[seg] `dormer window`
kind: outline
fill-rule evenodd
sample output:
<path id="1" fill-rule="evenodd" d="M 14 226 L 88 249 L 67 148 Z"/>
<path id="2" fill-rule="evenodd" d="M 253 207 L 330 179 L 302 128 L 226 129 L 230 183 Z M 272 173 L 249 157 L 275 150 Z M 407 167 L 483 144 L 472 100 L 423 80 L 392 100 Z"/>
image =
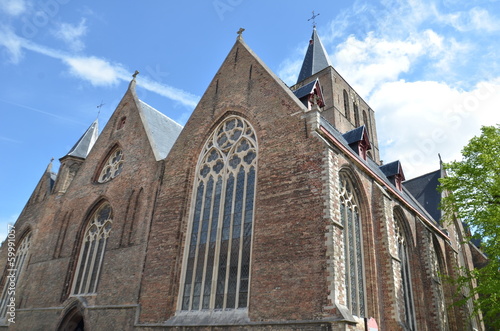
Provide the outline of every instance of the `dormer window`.
<path id="1" fill-rule="evenodd" d="M 380 166 L 380 170 L 384 173 L 388 180 L 400 191 L 402 191 L 402 183 L 405 179 L 405 178 L 400 161 L 395 161 L 390 163 Z"/>
<path id="2" fill-rule="evenodd" d="M 315 105 L 322 109 L 325 105 L 324 100 L 322 94 L 322 89 L 318 79 L 315 80 L 297 89 L 293 92 L 298 99 L 302 101 L 305 107 L 306 106 L 308 110 L 312 110 Z"/>
<path id="3" fill-rule="evenodd" d="M 367 153 L 371 148 L 371 144 L 369 140 L 367 130 L 364 125 L 342 135 L 352 149 L 364 160 L 366 161 L 367 157 Z"/>

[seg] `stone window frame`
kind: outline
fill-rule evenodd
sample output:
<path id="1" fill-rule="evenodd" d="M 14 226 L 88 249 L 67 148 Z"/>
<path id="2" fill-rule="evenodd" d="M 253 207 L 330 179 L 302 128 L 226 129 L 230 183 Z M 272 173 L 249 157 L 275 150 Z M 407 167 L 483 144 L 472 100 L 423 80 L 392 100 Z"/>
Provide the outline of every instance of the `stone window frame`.
<path id="1" fill-rule="evenodd" d="M 77 296 L 92 295 L 97 293 L 97 288 L 102 267 L 108 239 L 112 228 L 113 218 L 113 210 L 111 206 L 108 202 L 101 202 L 94 210 L 88 220 L 80 246 L 80 251 L 71 289 L 71 296 Z"/>
<path id="2" fill-rule="evenodd" d="M 413 290 L 411 264 L 408 243 L 411 243 L 411 236 L 407 233 L 405 225 L 407 223 L 406 219 L 398 209 L 394 209 L 393 212 L 394 225 L 396 244 L 396 249 L 401 268 L 400 269 L 401 274 L 400 275 L 401 279 L 403 302 L 404 300 L 404 320 L 401 321 L 409 331 L 416 330 L 416 314 Z M 399 318 L 403 317 L 401 314 Z"/>
<path id="3" fill-rule="evenodd" d="M 115 145 L 107 155 L 101 165 L 98 169 L 97 174 L 94 181 L 100 184 L 106 183 L 110 181 L 119 175 L 123 171 L 124 157 L 123 149 L 119 145 Z"/>
<path id="4" fill-rule="evenodd" d="M 11 275 L 10 270 L 14 270 L 14 280 L 15 288 L 17 288 L 18 281 L 25 268 L 26 262 L 28 257 L 29 251 L 31 244 L 32 235 L 32 231 L 28 230 L 24 234 L 21 238 L 22 238 L 15 247 L 15 259 L 13 267 L 10 265 L 11 261 L 8 259 L 7 269 L 8 273 L 7 273 L 5 278 L 5 282 L 0 299 L 0 321 L 6 321 L 7 317 L 8 305 L 9 298 L 16 294 L 9 293 L 9 288 L 12 281 L 7 277 Z"/>
<path id="5" fill-rule="evenodd" d="M 340 221 L 343 227 L 344 254 L 345 270 L 344 276 L 345 294 L 345 305 L 355 317 L 366 317 L 367 311 L 366 284 L 363 239 L 361 207 L 357 187 L 347 171 L 341 170 L 339 173 L 339 191 Z M 349 222 L 349 210 L 354 213 L 355 222 Z M 354 262 L 352 262 L 354 256 Z"/>
<path id="6" fill-rule="evenodd" d="M 216 310 L 229 311 L 247 309 L 250 295 L 251 259 L 257 176 L 258 147 L 255 130 L 247 120 L 240 116 L 230 115 L 223 120 L 209 136 L 198 159 L 193 187 L 193 193 L 185 247 L 178 303 L 178 310 L 183 312 L 205 310 L 212 311 Z M 242 191 L 242 199 L 237 199 L 238 189 Z M 242 147 L 245 141 L 249 145 L 247 150 Z M 237 270 L 236 279 L 231 270 Z M 235 249 L 238 244 L 237 254 Z M 239 157 L 240 163 L 236 162 Z M 222 239 L 227 236 L 227 240 Z"/>

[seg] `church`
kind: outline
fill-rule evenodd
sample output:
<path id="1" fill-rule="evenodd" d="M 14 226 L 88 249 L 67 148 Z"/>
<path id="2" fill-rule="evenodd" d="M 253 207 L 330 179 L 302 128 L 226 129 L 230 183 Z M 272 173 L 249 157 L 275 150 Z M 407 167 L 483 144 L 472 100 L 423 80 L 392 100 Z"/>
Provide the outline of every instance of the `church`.
<path id="1" fill-rule="evenodd" d="M 484 330 L 480 320 L 472 315 L 473 305 L 452 306 L 457 290 L 441 276 L 456 277 L 460 267 L 473 268 L 486 258 L 475 246 L 465 241 L 464 228 L 459 220 L 443 223 L 439 205 L 438 179 L 446 175 L 443 169 L 412 179 L 405 179 L 404 165 L 397 160 L 382 163 L 378 146 L 375 112 L 333 67 L 314 27 L 296 85 L 287 87 L 243 41 L 242 31 L 184 127 L 137 98 L 135 76 L 102 132 L 96 120 L 61 160 L 57 175 L 49 164 L 18 219 L 1 249 L 2 272 L 0 280 L 0 329 L 11 330 L 360 330 Z"/>

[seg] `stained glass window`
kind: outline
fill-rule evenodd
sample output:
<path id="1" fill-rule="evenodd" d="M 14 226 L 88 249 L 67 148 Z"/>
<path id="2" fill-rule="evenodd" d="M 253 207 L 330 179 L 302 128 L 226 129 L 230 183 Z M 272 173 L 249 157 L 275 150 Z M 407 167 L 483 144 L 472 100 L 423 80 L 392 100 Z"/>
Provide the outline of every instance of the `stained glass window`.
<path id="1" fill-rule="evenodd" d="M 244 308 L 248 306 L 251 243 L 252 239 L 257 153 L 257 145 L 254 130 L 246 120 L 236 116 L 231 116 L 218 126 L 209 138 L 199 158 L 194 189 L 195 193 L 188 244 L 182 293 L 181 310 L 222 309 Z"/>
<path id="2" fill-rule="evenodd" d="M 122 170 L 123 166 L 123 152 L 121 148 L 116 148 L 111 154 L 106 161 L 101 171 L 97 181 L 100 183 L 104 183 L 114 178 L 120 174 Z"/>
<path id="3" fill-rule="evenodd" d="M 0 300 L 0 320 L 6 317 L 8 306 L 12 297 L 15 295 L 15 291 L 17 283 L 22 271 L 27 258 L 31 242 L 31 231 L 25 235 L 20 243 L 17 247 L 14 246 L 15 253 L 9 249 L 8 265 L 7 272 L 7 276 L 5 280 L 5 283 Z M 12 247 L 10 244 L 10 239 L 5 243 L 9 243 L 8 247 Z M 14 259 L 12 261 L 11 251 L 14 255 Z"/>
<path id="4" fill-rule="evenodd" d="M 401 270 L 400 274 L 401 278 L 401 283 L 400 296 L 403 298 L 404 306 L 399 308 L 404 311 L 401 317 L 405 320 L 402 321 L 407 330 L 416 330 L 415 321 L 415 313 L 413 303 L 413 299 L 410 274 L 410 265 L 408 257 L 407 245 L 407 241 L 402 230 L 402 217 L 395 213 L 395 229 L 397 244 L 398 257 L 401 262 Z"/>
<path id="5" fill-rule="evenodd" d="M 72 293 L 75 295 L 91 294 L 96 292 L 99 276 L 101 269 L 107 242 L 111 230 L 112 222 L 112 210 L 109 204 L 103 203 L 92 215 L 86 229 L 80 251 L 79 259 L 77 264 L 77 268 L 73 282 L 73 288 Z"/>
<path id="6" fill-rule="evenodd" d="M 361 218 L 360 218 L 358 201 L 356 197 L 352 183 L 346 174 L 342 172 L 340 174 L 340 208 L 341 220 L 344 227 L 344 250 L 345 270 L 346 304 L 353 314 L 359 317 L 365 317 L 365 293 L 363 264 Z"/>

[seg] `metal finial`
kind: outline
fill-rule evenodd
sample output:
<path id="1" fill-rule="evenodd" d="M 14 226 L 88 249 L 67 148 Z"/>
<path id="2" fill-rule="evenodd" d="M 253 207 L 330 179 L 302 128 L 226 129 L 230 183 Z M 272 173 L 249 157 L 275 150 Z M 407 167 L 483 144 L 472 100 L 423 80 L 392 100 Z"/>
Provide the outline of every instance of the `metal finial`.
<path id="1" fill-rule="evenodd" d="M 136 69 L 133 75 L 132 76 L 134 80 L 136 77 L 140 72 L 137 70 Z"/>
<path id="2" fill-rule="evenodd" d="M 315 18 L 320 15 L 320 13 L 316 14 L 314 13 L 314 9 L 312 12 L 312 17 L 307 20 L 310 21 L 312 20 L 313 28 L 316 28 L 316 23 Z"/>
<path id="3" fill-rule="evenodd" d="M 97 118 L 99 118 L 100 112 L 103 105 L 104 105 L 103 101 L 102 99 L 100 105 L 97 106 L 98 110 Z"/>
<path id="4" fill-rule="evenodd" d="M 245 32 L 245 29 L 240 27 L 241 28 L 237 31 L 238 37 L 236 38 L 240 39 L 242 38 L 242 34 L 244 30 Z"/>

